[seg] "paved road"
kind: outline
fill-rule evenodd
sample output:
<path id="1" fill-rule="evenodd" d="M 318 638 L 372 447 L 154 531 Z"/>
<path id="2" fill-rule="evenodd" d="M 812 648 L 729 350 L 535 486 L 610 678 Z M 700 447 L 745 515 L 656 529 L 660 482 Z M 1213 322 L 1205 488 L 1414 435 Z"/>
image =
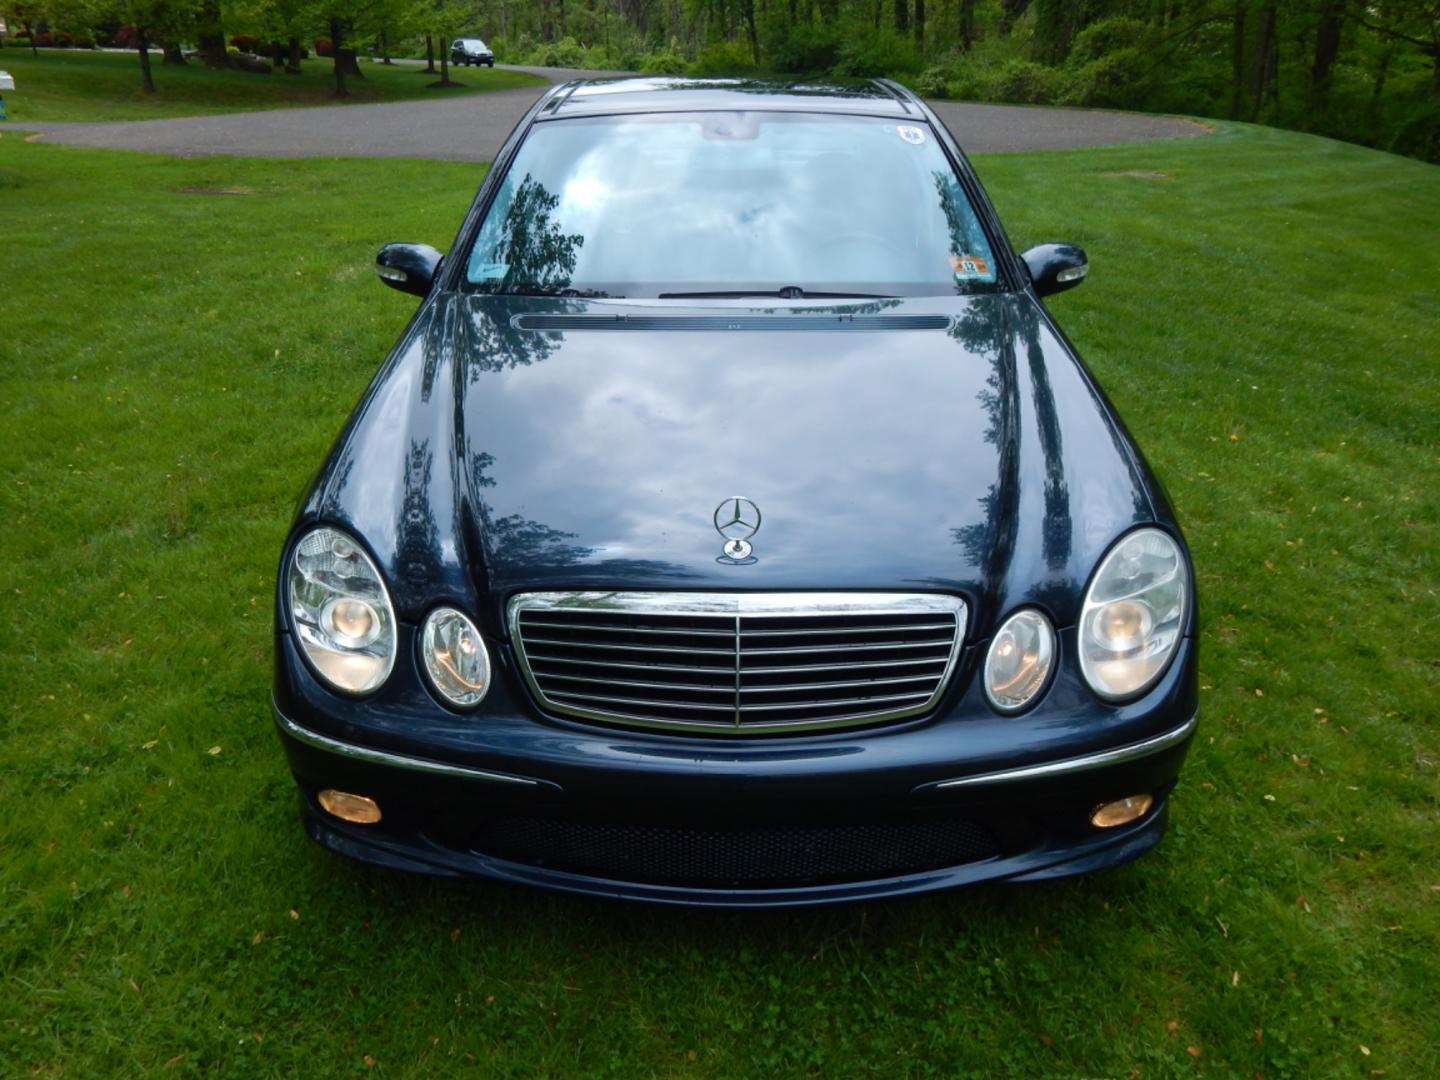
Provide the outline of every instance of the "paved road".
<path id="1" fill-rule="evenodd" d="M 490 161 L 507 135 L 544 88 L 536 87 L 422 101 L 287 109 L 155 120 L 78 123 L 2 123 L 0 129 L 38 132 L 46 143 L 149 151 L 184 156 L 223 154 L 283 157 L 361 156 L 427 158 L 460 161 Z M 1101 111 L 939 102 L 931 104 L 968 152 L 1069 148 L 1195 136 L 1206 133 L 1200 125 L 1175 118 Z M 556 81 L 579 77 L 600 77 L 622 73 L 524 67 L 516 68 Z"/>

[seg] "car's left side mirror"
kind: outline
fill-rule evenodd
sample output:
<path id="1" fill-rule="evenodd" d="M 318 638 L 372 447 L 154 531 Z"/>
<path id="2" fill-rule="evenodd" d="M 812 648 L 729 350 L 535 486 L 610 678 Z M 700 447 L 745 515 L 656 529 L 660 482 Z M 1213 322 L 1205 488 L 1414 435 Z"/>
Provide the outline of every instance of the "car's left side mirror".
<path id="1" fill-rule="evenodd" d="M 1029 270 L 1036 293 L 1042 297 L 1065 291 L 1081 283 L 1089 272 L 1087 256 L 1082 248 L 1071 244 L 1054 243 L 1038 245 L 1024 252 L 1021 257 Z"/>
<path id="2" fill-rule="evenodd" d="M 429 293 L 433 285 L 443 258 L 442 253 L 428 244 L 392 243 L 383 247 L 376 256 L 376 272 L 384 283 L 397 290 L 423 297 Z"/>

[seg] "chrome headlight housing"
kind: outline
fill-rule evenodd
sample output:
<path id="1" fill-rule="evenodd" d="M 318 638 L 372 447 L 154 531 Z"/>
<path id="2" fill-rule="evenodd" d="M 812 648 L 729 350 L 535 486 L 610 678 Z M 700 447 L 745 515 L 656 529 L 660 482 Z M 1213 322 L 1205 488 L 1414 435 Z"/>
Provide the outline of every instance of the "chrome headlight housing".
<path id="1" fill-rule="evenodd" d="M 1187 563 L 1176 539 L 1156 528 L 1141 528 L 1124 536 L 1101 561 L 1084 599 L 1077 634 L 1081 672 L 1093 691 L 1106 700 L 1119 701 L 1137 697 L 1154 685 L 1164 671 L 1183 634 L 1190 604 L 1190 585 Z"/>
<path id="2" fill-rule="evenodd" d="M 421 653 L 424 666 L 432 686 L 442 699 L 457 708 L 468 709 L 478 706 L 488 691 L 491 681 L 491 667 L 485 643 L 471 620 L 459 610 L 442 606 L 430 614 L 424 624 L 421 636 Z"/>
<path id="3" fill-rule="evenodd" d="M 987 652 L 984 668 L 984 685 L 987 698 L 995 709 L 1008 713 L 1017 712 L 1029 705 L 1046 686 L 1056 653 L 1054 629 L 1046 616 L 1036 609 L 1023 609 L 1011 615 L 997 631 Z"/>
<path id="4" fill-rule="evenodd" d="M 310 530 L 295 544 L 288 569 L 288 593 L 293 630 L 303 652 L 319 676 L 333 688 L 347 694 L 362 695 L 380 688 L 393 668 L 396 651 L 396 622 L 393 606 L 377 569 L 358 542 L 337 528 L 325 526 Z"/>

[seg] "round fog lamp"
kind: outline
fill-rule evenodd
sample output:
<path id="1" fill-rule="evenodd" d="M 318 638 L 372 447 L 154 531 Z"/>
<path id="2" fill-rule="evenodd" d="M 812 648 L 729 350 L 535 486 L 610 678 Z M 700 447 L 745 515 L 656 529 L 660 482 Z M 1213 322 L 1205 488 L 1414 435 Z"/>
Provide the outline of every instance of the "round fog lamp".
<path id="1" fill-rule="evenodd" d="M 318 793 L 317 800 L 326 812 L 344 821 L 359 824 L 374 824 L 380 821 L 382 815 L 377 803 L 371 798 L 331 789 L 323 789 Z"/>
<path id="2" fill-rule="evenodd" d="M 1093 826 L 1100 828 L 1111 828 L 1127 824 L 1138 819 L 1148 813 L 1154 803 L 1151 794 L 1138 794 L 1101 805 L 1093 811 L 1090 819 Z"/>

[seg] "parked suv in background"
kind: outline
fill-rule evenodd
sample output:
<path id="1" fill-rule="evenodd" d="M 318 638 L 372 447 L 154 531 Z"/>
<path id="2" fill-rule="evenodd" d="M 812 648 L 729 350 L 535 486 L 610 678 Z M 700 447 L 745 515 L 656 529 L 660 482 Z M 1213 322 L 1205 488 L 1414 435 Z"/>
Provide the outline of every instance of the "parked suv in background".
<path id="1" fill-rule="evenodd" d="M 494 68 L 494 56 L 492 50 L 479 38 L 460 38 L 453 40 L 451 54 L 451 63 L 458 65 L 483 65 Z"/>

